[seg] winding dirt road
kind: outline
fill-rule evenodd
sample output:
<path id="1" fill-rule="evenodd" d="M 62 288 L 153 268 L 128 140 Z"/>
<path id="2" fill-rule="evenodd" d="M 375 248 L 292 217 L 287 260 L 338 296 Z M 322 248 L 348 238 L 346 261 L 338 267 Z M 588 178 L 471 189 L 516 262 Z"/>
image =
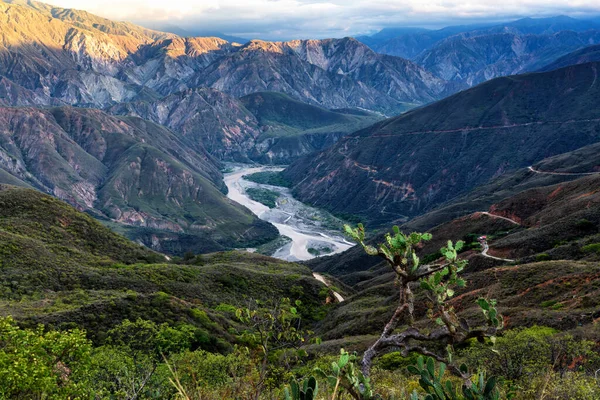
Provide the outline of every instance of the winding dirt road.
<path id="1" fill-rule="evenodd" d="M 539 174 L 551 175 L 566 176 L 582 176 L 595 175 L 600 174 L 600 172 L 592 172 L 580 173 L 558 172 L 553 172 L 536 170 L 533 166 L 529 166 L 528 169 L 530 171 Z"/>
<path id="2" fill-rule="evenodd" d="M 496 257 L 488 254 L 489 248 L 489 244 L 488 246 L 487 240 L 483 240 L 481 244 L 482 244 L 482 250 L 481 254 L 482 256 L 496 260 L 508 262 L 513 262 L 516 260 Z M 502 219 L 512 223 L 512 224 L 519 225 L 520 227 L 520 223 L 516 221 L 509 218 L 496 215 L 492 214 L 488 212 L 480 212 L 480 214 L 483 214 L 488 216 L 494 218 Z"/>
<path id="3" fill-rule="evenodd" d="M 313 277 L 324 284 L 328 287 L 330 287 L 330 285 L 321 274 L 314 272 L 313 273 Z M 339 302 L 343 302 L 344 300 L 344 298 L 337 292 L 332 290 L 333 294 L 338 301 Z"/>

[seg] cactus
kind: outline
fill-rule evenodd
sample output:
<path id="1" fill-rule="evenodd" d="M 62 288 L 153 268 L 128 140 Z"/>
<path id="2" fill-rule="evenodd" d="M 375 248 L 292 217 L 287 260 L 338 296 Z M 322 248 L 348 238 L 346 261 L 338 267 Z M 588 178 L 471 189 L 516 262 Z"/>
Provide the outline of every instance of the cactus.
<path id="1" fill-rule="evenodd" d="M 423 357 L 419 357 L 416 366 L 409 366 L 408 371 L 413 374 L 420 376 L 419 383 L 422 388 L 427 392 L 423 400 L 499 400 L 499 393 L 496 387 L 496 377 L 490 377 L 486 382 L 484 372 L 478 373 L 478 378 L 476 382 L 472 382 L 470 387 L 463 385 L 462 390 L 462 394 L 458 394 L 451 381 L 442 381 L 446 368 L 445 363 L 440 363 L 437 372 L 435 369 L 435 361 L 429 356 L 425 362 Z M 466 365 L 462 364 L 460 368 L 461 372 L 466 375 L 468 372 Z M 420 400 L 416 391 L 411 394 L 411 400 Z"/>
<path id="2" fill-rule="evenodd" d="M 294 380 L 290 384 L 290 388 L 285 388 L 285 400 L 312 400 L 316 399 L 318 392 L 318 383 L 316 379 L 311 376 L 300 384 Z"/>
<path id="3" fill-rule="evenodd" d="M 315 373 L 328 380 L 329 385 L 334 388 L 332 399 L 338 398 L 339 394 L 345 390 L 356 400 L 366 400 L 378 398 L 373 392 L 371 387 L 369 378 L 365 376 L 356 366 L 357 356 L 349 353 L 341 348 L 339 360 L 332 362 L 332 374 L 328 374 L 319 368 L 315 368 Z"/>

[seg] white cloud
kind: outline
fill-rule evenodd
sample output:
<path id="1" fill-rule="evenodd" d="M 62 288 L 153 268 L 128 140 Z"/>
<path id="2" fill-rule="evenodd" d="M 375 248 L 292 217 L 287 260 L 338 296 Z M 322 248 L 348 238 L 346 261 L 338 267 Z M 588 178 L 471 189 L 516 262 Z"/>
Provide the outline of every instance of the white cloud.
<path id="1" fill-rule="evenodd" d="M 600 14 L 600 1 L 596 0 L 247 0 L 243 1 L 229 0 L 105 0 L 101 2 L 89 0 L 48 0 L 58 6 L 83 9 L 109 18 L 139 22 L 166 22 L 192 30 L 215 30 L 248 37 L 277 38 L 342 36 L 373 31 L 390 26 L 416 26 L 439 27 L 452 24 L 498 20 L 528 16 L 549 16 L 565 14 L 577 17 L 587 17 L 592 14 Z"/>

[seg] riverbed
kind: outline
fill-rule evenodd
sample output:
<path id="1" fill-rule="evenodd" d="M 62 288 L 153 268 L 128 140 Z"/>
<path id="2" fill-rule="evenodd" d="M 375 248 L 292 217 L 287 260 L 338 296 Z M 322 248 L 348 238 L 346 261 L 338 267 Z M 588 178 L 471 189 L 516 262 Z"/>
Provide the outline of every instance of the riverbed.
<path id="1" fill-rule="evenodd" d="M 228 198 L 245 206 L 261 219 L 272 223 L 279 231 L 280 235 L 288 237 L 292 240 L 275 251 L 273 257 L 289 261 L 302 261 L 325 255 L 331 255 L 345 251 L 354 245 L 341 235 L 341 222 L 326 212 L 306 205 L 293 198 L 290 190 L 286 188 L 254 183 L 243 179 L 243 176 L 265 171 L 279 171 L 283 169 L 263 166 L 243 166 L 235 165 L 230 167 L 233 171 L 224 175 L 225 184 L 228 188 Z M 251 187 L 268 189 L 280 193 L 275 208 L 270 208 L 265 205 L 251 199 L 246 193 L 246 189 Z"/>

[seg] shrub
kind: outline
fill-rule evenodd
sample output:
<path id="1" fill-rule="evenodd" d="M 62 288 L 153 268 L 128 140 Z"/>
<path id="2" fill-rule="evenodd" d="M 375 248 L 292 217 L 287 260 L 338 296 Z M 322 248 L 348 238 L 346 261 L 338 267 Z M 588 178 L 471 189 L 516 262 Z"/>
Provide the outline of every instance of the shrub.
<path id="1" fill-rule="evenodd" d="M 581 250 L 585 253 L 593 253 L 600 254 L 600 243 L 592 243 L 594 244 L 589 244 L 582 247 Z"/>
<path id="2" fill-rule="evenodd" d="M 543 261 L 547 261 L 551 260 L 551 256 L 549 254 L 545 253 L 541 253 L 536 255 L 536 261 L 539 262 Z"/>
<path id="3" fill-rule="evenodd" d="M 44 332 L 43 325 L 34 330 L 19 328 L 11 317 L 0 318 L 0 398 L 50 398 L 59 399 L 81 397 L 85 397 L 89 389 L 78 384 L 78 381 L 85 372 L 89 363 L 91 348 L 91 342 L 87 340 L 83 331 L 76 329 L 64 332 L 53 331 Z"/>

